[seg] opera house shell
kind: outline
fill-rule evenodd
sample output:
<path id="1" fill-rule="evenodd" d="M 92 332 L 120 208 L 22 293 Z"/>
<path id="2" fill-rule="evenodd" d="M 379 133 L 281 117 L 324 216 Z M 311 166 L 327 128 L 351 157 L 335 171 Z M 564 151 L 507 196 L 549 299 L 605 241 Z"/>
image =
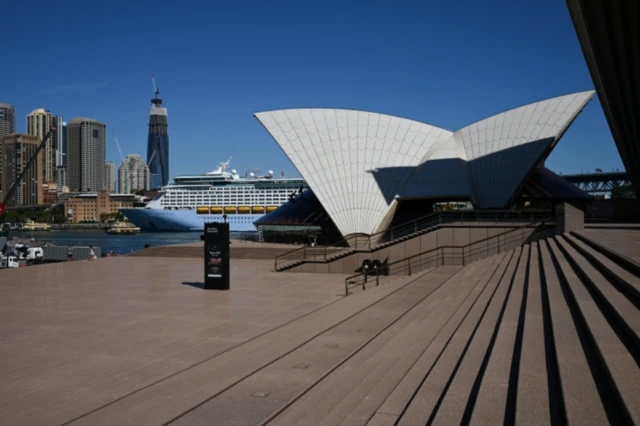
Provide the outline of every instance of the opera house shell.
<path id="1" fill-rule="evenodd" d="M 432 199 L 469 199 L 475 209 L 502 209 L 508 206 L 521 191 L 534 170 L 546 159 L 567 129 L 594 95 L 594 91 L 586 91 L 540 101 L 495 115 L 454 131 L 408 119 L 372 112 L 341 109 L 291 109 L 260 112 L 255 115 L 293 163 L 339 231 L 344 236 L 359 234 L 369 235 L 384 229 L 401 200 Z"/>

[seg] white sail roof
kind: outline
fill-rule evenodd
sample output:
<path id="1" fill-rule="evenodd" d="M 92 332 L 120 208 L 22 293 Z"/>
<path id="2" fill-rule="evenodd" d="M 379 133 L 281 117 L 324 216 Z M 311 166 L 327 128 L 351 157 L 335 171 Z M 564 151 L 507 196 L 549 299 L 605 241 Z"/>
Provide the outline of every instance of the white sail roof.
<path id="1" fill-rule="evenodd" d="M 432 144 L 444 136 L 450 137 L 452 132 L 412 120 L 370 112 L 340 109 L 292 109 L 256 113 L 256 117 L 273 137 L 314 192 L 340 231 L 345 235 L 357 233 L 372 234 L 387 212 L 390 204 Z M 381 176 L 375 174 L 379 167 L 394 168 Z"/>
<path id="2" fill-rule="evenodd" d="M 490 117 L 453 132 L 416 121 L 372 112 L 338 109 L 293 109 L 261 112 L 254 114 L 280 146 L 306 181 L 343 235 L 356 234 L 371 234 L 377 230 L 395 197 L 406 198 L 471 197 L 476 208 L 503 208 L 523 184 L 537 164 L 546 158 L 567 128 L 593 96 L 594 91 L 586 91 L 537 102 Z"/>

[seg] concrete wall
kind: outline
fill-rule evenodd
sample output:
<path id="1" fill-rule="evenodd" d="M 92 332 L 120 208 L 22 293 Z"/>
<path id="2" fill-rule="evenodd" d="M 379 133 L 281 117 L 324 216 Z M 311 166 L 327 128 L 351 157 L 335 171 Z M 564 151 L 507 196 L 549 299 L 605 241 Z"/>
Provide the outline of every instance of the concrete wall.
<path id="1" fill-rule="evenodd" d="M 562 234 L 567 232 L 584 230 L 584 213 L 580 210 L 567 203 L 557 204 L 555 208 L 556 221 L 556 234 Z"/>
<path id="2" fill-rule="evenodd" d="M 43 251 L 44 261 L 47 262 L 68 261 L 68 247 L 62 246 L 57 246 L 55 247 L 42 247 Z M 73 260 L 87 260 L 89 255 L 89 247 L 72 247 L 73 256 Z M 100 247 L 94 247 L 94 252 L 97 258 L 100 258 L 102 254 Z"/>
<path id="3" fill-rule="evenodd" d="M 534 228 L 525 228 L 517 229 L 523 224 L 505 225 L 491 225 L 475 223 L 471 225 L 443 225 L 438 229 L 372 252 L 366 251 L 360 251 L 329 263 L 306 263 L 286 271 L 293 272 L 351 274 L 356 273 L 356 269 L 360 268 L 365 260 L 384 262 L 390 263 L 411 257 L 406 263 L 407 273 L 410 267 L 412 273 L 432 267 L 443 265 L 461 265 L 518 247 L 529 240 Z M 455 248 L 451 249 L 443 248 L 447 246 L 466 246 L 473 243 L 477 243 L 463 250 Z M 506 233 L 512 231 L 497 238 L 485 242 L 487 238 Z M 438 253 L 434 251 L 438 247 L 442 248 Z"/>

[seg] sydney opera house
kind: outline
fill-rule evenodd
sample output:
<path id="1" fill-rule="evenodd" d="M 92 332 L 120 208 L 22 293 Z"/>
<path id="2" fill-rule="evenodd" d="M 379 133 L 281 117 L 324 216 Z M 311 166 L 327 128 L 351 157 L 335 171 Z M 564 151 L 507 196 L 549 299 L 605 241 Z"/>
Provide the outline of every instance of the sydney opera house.
<path id="1" fill-rule="evenodd" d="M 532 202 L 558 199 L 578 201 L 590 197 L 544 167 L 544 162 L 568 128 L 594 95 L 594 91 L 585 91 L 536 102 L 489 117 L 455 131 L 408 119 L 379 113 L 341 109 L 291 109 L 260 112 L 254 115 L 276 141 L 310 187 L 292 197 L 292 201 L 254 223 L 264 229 L 296 230 L 336 236 L 367 235 L 382 231 L 394 222 L 430 212 L 444 205 L 478 210 L 507 209 L 517 204 L 528 205 Z"/>

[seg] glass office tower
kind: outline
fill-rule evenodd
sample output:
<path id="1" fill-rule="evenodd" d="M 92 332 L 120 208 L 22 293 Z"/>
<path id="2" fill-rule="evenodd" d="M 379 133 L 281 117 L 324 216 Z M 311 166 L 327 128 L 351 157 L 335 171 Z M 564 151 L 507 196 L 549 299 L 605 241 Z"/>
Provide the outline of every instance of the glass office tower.
<path id="1" fill-rule="evenodd" d="M 159 98 L 159 90 L 156 89 L 155 96 L 151 101 L 152 105 L 150 112 L 149 131 L 147 149 L 147 162 L 151 175 L 150 183 L 151 189 L 158 189 L 168 184 L 169 180 L 169 144 L 167 116 L 167 109 L 162 106 L 162 99 Z"/>

